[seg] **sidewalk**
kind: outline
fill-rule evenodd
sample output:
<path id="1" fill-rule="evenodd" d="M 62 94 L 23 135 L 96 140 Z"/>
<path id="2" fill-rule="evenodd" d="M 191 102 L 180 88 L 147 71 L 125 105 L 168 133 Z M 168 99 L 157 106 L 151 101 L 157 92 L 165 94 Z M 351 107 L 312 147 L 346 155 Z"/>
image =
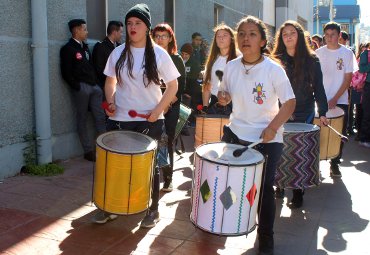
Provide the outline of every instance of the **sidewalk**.
<path id="1" fill-rule="evenodd" d="M 175 158 L 174 191 L 163 195 L 160 201 L 161 220 L 154 229 L 144 230 L 138 227 L 144 214 L 123 216 L 102 226 L 89 223 L 97 208 L 91 203 L 93 164 L 78 157 L 62 162 L 66 170 L 62 176 L 46 177 L 18 176 L 4 180 L 0 185 L 0 254 L 13 254 L 22 255 L 45 254 L 49 255 L 60 254 L 68 255 L 99 254 L 109 255 L 128 254 L 187 254 L 191 255 L 234 254 L 242 254 L 251 255 L 256 254 L 255 231 L 245 237 L 220 237 L 206 233 L 194 227 L 189 218 L 191 208 L 190 199 L 193 154 L 191 150 L 193 138 L 187 137 L 185 141 L 187 152 Z M 275 255 L 314 255 L 337 254 L 360 255 L 370 254 L 370 204 L 369 200 L 370 170 L 370 150 L 358 146 L 357 142 L 351 141 L 345 146 L 341 180 L 329 178 L 329 164 L 325 161 L 321 161 L 322 183 L 319 187 L 307 189 L 303 207 L 295 210 L 290 210 L 286 205 L 293 194 L 288 190 L 284 199 L 277 200 L 275 232 Z"/>

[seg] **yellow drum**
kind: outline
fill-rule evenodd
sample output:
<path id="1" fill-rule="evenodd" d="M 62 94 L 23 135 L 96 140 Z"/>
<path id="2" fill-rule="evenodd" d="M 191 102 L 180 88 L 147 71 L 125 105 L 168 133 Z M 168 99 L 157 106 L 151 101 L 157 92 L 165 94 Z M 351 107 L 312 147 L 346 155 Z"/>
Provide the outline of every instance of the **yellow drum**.
<path id="1" fill-rule="evenodd" d="M 107 132 L 101 135 L 97 138 L 96 147 L 96 167 L 94 175 L 94 180 L 93 201 L 98 208 L 107 212 L 126 215 L 138 213 L 147 209 L 150 201 L 152 176 L 157 148 L 157 142 L 148 136 L 138 133 L 130 131 L 120 131 Z"/>
<path id="2" fill-rule="evenodd" d="M 207 115 L 199 115 L 196 117 L 195 140 L 195 147 L 196 147 L 202 144 L 216 142 L 220 142 L 223 135 L 223 126 L 229 123 L 229 117 L 224 115 L 217 115 L 209 114 Z"/>
<path id="3" fill-rule="evenodd" d="M 320 160 L 325 160 L 334 158 L 339 155 L 341 142 L 341 138 L 333 131 L 329 128 L 325 126 L 321 126 L 320 131 Z M 330 125 L 339 132 L 342 133 L 344 117 L 344 112 L 340 107 L 336 107 L 330 110 L 325 114 L 328 120 Z M 314 124 L 320 125 L 320 121 L 317 112 L 314 120 Z"/>

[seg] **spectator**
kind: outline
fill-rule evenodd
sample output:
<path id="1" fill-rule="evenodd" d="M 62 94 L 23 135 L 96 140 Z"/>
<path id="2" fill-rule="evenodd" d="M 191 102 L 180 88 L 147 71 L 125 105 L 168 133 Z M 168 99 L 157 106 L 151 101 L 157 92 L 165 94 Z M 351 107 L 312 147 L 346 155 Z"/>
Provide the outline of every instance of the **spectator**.
<path id="1" fill-rule="evenodd" d="M 204 46 L 203 39 L 201 34 L 197 32 L 196 32 L 192 34 L 192 41 L 191 46 L 192 44 L 193 51 L 192 55 L 194 59 L 195 59 L 200 63 L 201 69 L 202 71 L 204 68 L 204 66 L 206 58 L 206 50 Z M 203 43 L 203 48 L 202 46 Z"/>
<path id="2" fill-rule="evenodd" d="M 367 73 L 367 76 L 363 90 L 362 99 L 362 106 L 363 112 L 361 126 L 360 137 L 360 145 L 361 145 L 367 148 L 370 148 L 370 65 L 369 58 L 370 60 L 369 48 L 369 44 L 367 44 L 367 49 L 362 52 L 360 56 L 359 69 L 360 73 Z"/>

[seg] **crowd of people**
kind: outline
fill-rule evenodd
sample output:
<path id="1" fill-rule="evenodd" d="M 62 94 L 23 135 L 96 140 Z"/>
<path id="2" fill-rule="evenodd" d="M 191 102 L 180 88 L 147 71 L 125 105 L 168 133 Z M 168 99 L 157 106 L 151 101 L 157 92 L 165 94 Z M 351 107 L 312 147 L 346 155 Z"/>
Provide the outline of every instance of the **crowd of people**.
<path id="1" fill-rule="evenodd" d="M 202 113 L 212 113 L 217 106 L 230 106 L 230 124 L 224 126 L 223 142 L 247 145 L 262 139 L 262 143 L 254 147 L 268 159 L 265 167 L 263 193 L 260 203 L 258 231 L 259 254 L 273 254 L 274 239 L 275 197 L 284 196 L 284 190 L 273 188 L 276 169 L 283 151 L 283 126 L 284 122 L 313 123 L 316 104 L 320 125 L 327 125 L 326 112 L 338 106 L 345 112 L 343 134 L 354 134 L 361 145 L 370 148 L 370 74 L 363 85 L 351 87 L 352 76 L 354 72 L 370 73 L 369 43 L 362 43 L 355 55 L 347 45 L 348 36 L 336 22 L 330 22 L 324 26 L 324 35 L 309 35 L 297 21 L 287 21 L 279 28 L 273 41 L 269 37 L 265 24 L 257 18 L 250 16 L 241 19 L 235 30 L 225 24 L 216 26 L 210 48 L 200 33 L 193 33 L 191 43 L 182 44 L 179 53 L 175 33 L 167 23 L 152 26 L 149 6 L 138 3 L 127 12 L 123 23 L 119 21 L 110 21 L 107 28 L 107 37 L 95 45 L 92 56 L 86 43 L 87 35 L 87 23 L 82 19 L 71 20 L 68 24 L 72 37 L 60 51 L 62 76 L 71 88 L 77 114 L 77 129 L 86 160 L 95 161 L 94 145 L 87 135 L 87 114 L 90 110 L 94 116 L 97 135 L 112 130 L 129 130 L 146 134 L 156 140 L 160 140 L 164 128 L 168 136 L 170 164 L 162 169 L 164 181 L 162 191 L 169 192 L 173 190 L 172 183 L 175 128 L 178 121 L 181 101 L 187 103 L 195 114 L 199 111 L 198 106 L 202 105 Z M 159 220 L 158 206 L 160 187 L 160 167 L 156 165 L 153 176 L 151 204 L 141 224 L 145 228 L 154 227 Z M 333 178 L 341 176 L 340 167 L 343 144 L 342 142 L 339 155 L 331 160 L 330 174 Z M 302 207 L 304 189 L 294 189 L 292 199 L 289 204 L 292 209 Z M 102 224 L 115 219 L 118 215 L 99 210 L 92 221 Z M 130 108 L 147 115 L 147 119 L 132 119 L 129 113 Z M 190 125 L 194 125 L 195 115 L 190 117 Z M 105 112 L 100 105 L 106 100 Z M 125 42 L 120 43 L 125 32 Z"/>

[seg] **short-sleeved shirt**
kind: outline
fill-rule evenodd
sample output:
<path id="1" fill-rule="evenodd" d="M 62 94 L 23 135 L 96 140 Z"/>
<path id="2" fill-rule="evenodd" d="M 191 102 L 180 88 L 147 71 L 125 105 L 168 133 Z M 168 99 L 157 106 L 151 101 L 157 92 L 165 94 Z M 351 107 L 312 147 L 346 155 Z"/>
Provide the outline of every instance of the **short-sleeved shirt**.
<path id="1" fill-rule="evenodd" d="M 333 50 L 327 48 L 327 46 L 322 47 L 316 50 L 316 53 L 320 61 L 322 71 L 323 75 L 323 82 L 326 95 L 328 100 L 331 100 L 339 90 L 344 80 L 345 74 L 354 72 L 358 70 L 357 60 L 356 62 L 355 56 L 352 51 L 344 46 L 340 45 L 338 49 Z M 337 101 L 338 104 L 348 104 L 348 91 L 346 90 L 341 97 Z"/>
<path id="2" fill-rule="evenodd" d="M 218 76 L 217 78 L 216 71 L 218 70 L 223 72 L 226 65 L 228 56 L 223 56 L 219 55 L 216 60 L 212 66 L 211 74 L 211 78 L 210 82 L 211 86 L 211 94 L 217 96 L 218 91 L 220 82 Z"/>
<path id="3" fill-rule="evenodd" d="M 145 48 L 137 48 L 130 46 L 133 57 L 133 67 L 132 72 L 133 78 L 129 75 L 127 67 L 127 57 L 125 63 L 125 64 L 120 73 L 122 84 L 117 84 L 116 87 L 115 99 L 116 109 L 115 115 L 109 119 L 120 121 L 143 121 L 146 119 L 138 118 L 131 118 L 128 114 L 128 110 L 134 110 L 140 114 L 149 114 L 158 104 L 163 96 L 159 84 L 154 84 L 152 81 L 146 88 L 144 85 L 144 80 L 147 85 L 148 81 L 146 75 L 144 75 L 145 68 L 144 67 L 145 64 L 144 57 Z M 156 60 L 159 77 L 166 84 L 171 81 L 176 80 L 180 75 L 170 56 L 164 49 L 157 45 L 153 44 Z M 115 66 L 126 44 L 124 44 L 114 49 L 107 62 L 104 72 L 104 74 L 110 77 L 116 78 Z M 158 119 L 163 119 L 164 117 L 162 113 Z"/>
<path id="4" fill-rule="evenodd" d="M 282 104 L 287 101 L 295 98 L 295 96 L 289 80 L 284 70 L 280 65 L 264 55 L 264 60 L 253 67 L 249 65 L 243 65 L 240 57 L 228 62 L 224 70 L 223 83 L 222 85 L 231 96 L 233 104 L 233 110 L 230 116 L 230 122 L 229 127 L 240 139 L 251 142 L 257 141 L 260 137 L 262 132 L 269 124 L 279 112 L 279 100 Z M 280 127 L 277 131 L 275 138 L 271 142 L 283 143 L 283 127 Z M 250 69 L 247 75 L 245 69 Z"/>

